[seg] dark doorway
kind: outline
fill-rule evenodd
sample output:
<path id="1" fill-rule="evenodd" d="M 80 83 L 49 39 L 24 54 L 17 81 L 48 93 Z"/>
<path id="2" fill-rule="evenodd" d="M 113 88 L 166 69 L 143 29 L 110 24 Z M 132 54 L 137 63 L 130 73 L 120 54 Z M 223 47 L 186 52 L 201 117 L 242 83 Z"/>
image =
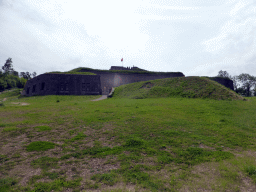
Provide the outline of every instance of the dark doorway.
<path id="1" fill-rule="evenodd" d="M 41 86 L 41 90 L 44 90 L 45 86 L 45 82 L 42 82 Z"/>
<path id="2" fill-rule="evenodd" d="M 33 85 L 32 93 L 33 91 L 33 94 L 36 90 L 36 85 Z"/>

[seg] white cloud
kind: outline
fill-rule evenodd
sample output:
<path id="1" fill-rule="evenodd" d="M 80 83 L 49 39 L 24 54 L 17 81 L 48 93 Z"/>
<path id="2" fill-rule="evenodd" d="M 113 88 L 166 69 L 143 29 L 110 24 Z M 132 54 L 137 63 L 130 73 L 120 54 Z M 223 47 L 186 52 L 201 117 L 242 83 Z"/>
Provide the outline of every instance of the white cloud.
<path id="1" fill-rule="evenodd" d="M 163 0 L 133 0 L 129 1 L 119 0 L 98 0 L 92 1 L 72 0 L 26 0 L 22 1 L 8 0 L 0 0 L 0 28 L 5 30 L 0 30 L 0 62 L 4 62 L 9 57 L 13 57 L 14 67 L 21 71 L 29 70 L 33 72 L 36 68 L 38 74 L 51 70 L 66 71 L 80 66 L 105 69 L 109 69 L 111 65 L 122 65 L 120 59 L 124 56 L 124 65 L 129 66 L 135 65 L 148 70 L 163 71 L 180 71 L 191 75 L 202 74 L 207 75 L 221 70 L 223 65 L 227 68 L 247 66 L 255 60 L 255 6 L 250 0 L 232 0 L 226 1 L 220 0 L 210 1 L 200 0 L 196 1 L 186 0 L 175 1 Z"/>

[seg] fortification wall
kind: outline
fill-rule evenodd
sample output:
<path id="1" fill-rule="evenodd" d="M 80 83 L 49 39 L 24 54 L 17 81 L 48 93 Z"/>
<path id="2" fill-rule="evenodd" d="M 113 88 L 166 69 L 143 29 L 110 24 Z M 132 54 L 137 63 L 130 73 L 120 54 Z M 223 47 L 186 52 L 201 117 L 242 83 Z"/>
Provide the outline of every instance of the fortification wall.
<path id="1" fill-rule="evenodd" d="M 121 85 L 137 82 L 142 81 L 152 80 L 159 79 L 174 77 L 182 77 L 185 75 L 182 73 L 169 73 L 163 74 L 165 73 L 160 74 L 148 73 L 119 73 L 99 72 L 94 72 L 96 71 L 92 72 L 95 73 L 100 76 L 102 92 L 103 95 L 108 95 L 110 92 L 112 87 L 117 87 Z"/>
<path id="2" fill-rule="evenodd" d="M 227 88 L 231 88 L 229 89 L 234 90 L 233 81 L 229 79 L 220 77 L 210 77 L 210 79 L 215 81 L 227 87 Z"/>
<path id="3" fill-rule="evenodd" d="M 100 76 L 96 75 L 86 75 L 66 74 L 42 74 L 26 82 L 25 88 L 26 96 L 41 95 L 101 95 L 101 89 Z"/>

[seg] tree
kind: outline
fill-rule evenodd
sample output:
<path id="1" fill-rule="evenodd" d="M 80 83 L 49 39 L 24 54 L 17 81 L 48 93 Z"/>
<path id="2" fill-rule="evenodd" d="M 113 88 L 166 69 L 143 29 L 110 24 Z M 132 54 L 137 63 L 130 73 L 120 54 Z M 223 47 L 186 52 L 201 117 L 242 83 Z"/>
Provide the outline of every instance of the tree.
<path id="1" fill-rule="evenodd" d="M 31 74 L 28 72 L 20 72 L 20 77 L 24 77 L 23 78 L 28 80 L 31 79 Z"/>
<path id="2" fill-rule="evenodd" d="M 36 72 L 33 72 L 32 74 L 33 78 L 36 77 L 37 73 L 36 75 Z"/>
<path id="3" fill-rule="evenodd" d="M 237 77 L 240 82 L 241 80 L 242 85 L 242 89 L 243 87 L 246 91 L 246 95 L 247 97 L 251 95 L 251 88 L 256 85 L 256 77 L 252 76 L 248 74 L 243 73 L 241 74 Z"/>
<path id="4" fill-rule="evenodd" d="M 243 96 L 246 96 L 246 89 L 242 88 L 244 87 L 240 87 L 236 89 L 236 93 L 237 93 Z"/>
<path id="5" fill-rule="evenodd" d="M 231 77 L 231 79 L 233 82 L 234 91 L 237 92 L 238 87 L 239 83 L 238 80 L 239 82 L 238 77 L 239 76 L 235 76 Z"/>
<path id="6" fill-rule="evenodd" d="M 19 77 L 18 72 L 14 70 L 13 70 L 12 74 L 15 76 Z"/>
<path id="7" fill-rule="evenodd" d="M 6 62 L 2 68 L 4 72 L 4 73 L 8 74 L 13 71 L 12 58 L 8 58 L 6 61 Z"/>
<path id="8" fill-rule="evenodd" d="M 26 76 L 28 80 L 31 79 L 31 73 L 27 72 L 26 71 Z"/>
<path id="9" fill-rule="evenodd" d="M 16 84 L 17 87 L 20 88 L 24 88 L 25 85 L 27 80 L 22 77 L 20 78 L 19 79 Z"/>
<path id="10" fill-rule="evenodd" d="M 227 71 L 223 71 L 221 69 L 218 73 L 217 77 L 222 77 L 231 79 L 231 75 L 229 75 Z"/>

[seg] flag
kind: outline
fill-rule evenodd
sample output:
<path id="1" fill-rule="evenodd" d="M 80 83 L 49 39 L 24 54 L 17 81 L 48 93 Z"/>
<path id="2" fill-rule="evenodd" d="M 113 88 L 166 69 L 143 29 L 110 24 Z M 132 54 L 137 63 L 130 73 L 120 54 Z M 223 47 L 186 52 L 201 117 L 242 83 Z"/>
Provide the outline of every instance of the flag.
<path id="1" fill-rule="evenodd" d="M 121 62 L 123 62 L 123 58 L 122 57 Z"/>

